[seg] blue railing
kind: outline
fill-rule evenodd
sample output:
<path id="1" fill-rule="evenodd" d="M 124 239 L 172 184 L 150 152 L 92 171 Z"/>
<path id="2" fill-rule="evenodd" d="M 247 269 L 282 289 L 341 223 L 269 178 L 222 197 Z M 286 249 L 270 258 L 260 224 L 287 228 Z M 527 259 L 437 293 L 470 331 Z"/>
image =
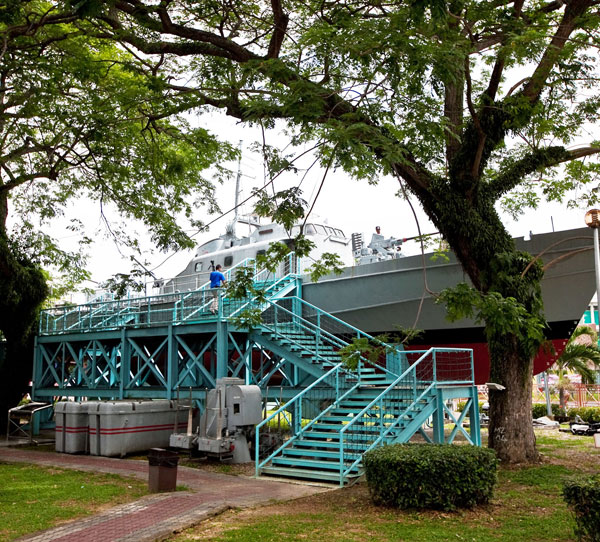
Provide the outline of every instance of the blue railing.
<path id="1" fill-rule="evenodd" d="M 415 427 L 410 426 L 409 414 L 428 413 L 427 408 L 433 398 L 432 394 L 440 382 L 445 385 L 474 386 L 473 353 L 472 349 L 431 348 L 425 352 L 410 351 L 411 356 L 421 354 L 411 366 L 349 421 L 339 432 L 339 473 L 341 486 L 347 476 L 361 462 L 363 454 L 383 443 L 398 440 L 401 436 L 399 432 L 405 429 L 411 430 L 408 439 L 414 432 Z M 448 379 L 446 375 L 438 374 L 438 357 L 445 354 L 452 358 L 453 364 L 462 362 L 463 368 L 470 367 L 470 373 L 465 375 L 465 379 Z M 360 457 L 346 462 L 347 449 Z M 427 375 L 426 379 L 419 378 L 419 375 Z"/>
<path id="2" fill-rule="evenodd" d="M 192 321 L 210 320 L 216 318 L 209 310 L 214 299 L 210 284 L 207 282 L 198 289 L 190 292 L 170 293 L 134 298 L 93 302 L 75 306 L 66 306 L 43 309 L 40 314 L 39 333 L 43 335 L 63 333 L 97 331 L 122 328 L 184 323 Z M 297 266 L 296 256 L 292 252 L 275 270 L 257 269 L 255 259 L 249 258 L 224 272 L 228 282 L 240 268 L 250 268 L 256 280 L 262 281 L 272 292 L 276 284 L 280 284 L 294 273 Z M 242 303 L 231 301 L 229 311 L 221 312 L 220 316 L 229 317 L 228 313 Z M 220 301 L 219 306 L 223 307 L 224 289 L 219 292 Z"/>
<path id="3" fill-rule="evenodd" d="M 331 410 L 342 400 L 356 390 L 360 384 L 356 383 L 351 386 L 344 386 L 342 381 L 351 374 L 344 368 L 342 363 L 338 363 L 292 399 L 280 407 L 255 427 L 255 453 L 256 477 L 260 474 L 261 468 L 278 455 Z M 261 461 L 259 456 L 260 452 L 261 429 L 267 425 L 272 420 L 281 414 L 292 411 L 292 436 L 281 446 Z M 327 407 L 314 416 L 311 411 L 315 408 L 311 403 L 318 401 L 331 399 L 333 392 L 335 400 Z M 303 415 L 308 412 L 310 420 L 306 425 L 302 425 Z M 336 382 L 334 386 L 329 385 L 332 379 Z M 321 385 L 325 388 L 325 392 L 321 389 Z"/>
<path id="4" fill-rule="evenodd" d="M 405 356 L 407 352 L 389 344 L 385 343 L 327 313 L 296 296 L 290 296 L 274 301 L 267 300 L 262 315 L 262 327 L 279 335 L 288 336 L 295 332 L 307 334 L 314 339 L 314 354 L 319 358 L 321 349 L 335 349 L 336 351 L 349 345 L 354 338 L 366 338 L 388 351 L 393 351 L 399 356 Z M 359 356 L 358 362 L 360 366 L 367 364 L 379 371 L 395 379 L 399 374 L 379 364 L 366 360 L 363 356 Z"/>
<path id="5" fill-rule="evenodd" d="M 339 456 L 339 481 L 342 486 L 348 477 L 359 465 L 365 452 L 378 446 L 406 437 L 404 441 L 417 431 L 434 408 L 435 394 L 438 385 L 463 387 L 474 385 L 473 374 L 473 354 L 471 349 L 431 348 L 424 351 L 406 351 L 402 353 L 413 361 L 406 370 L 392 380 L 382 391 L 357 413 L 352 413 L 350 418 L 339 429 L 337 446 L 333 448 Z M 342 369 L 340 362 L 290 401 L 276 410 L 256 427 L 256 475 L 264 466 L 303 436 L 322 420 L 347 397 L 361 387 L 360 380 L 352 384 L 350 378 L 353 373 Z M 273 419 L 285 411 L 292 412 L 291 437 L 261 461 L 259 456 L 261 431 Z M 447 365 L 456 366 L 455 374 L 449 374 Z M 347 386 L 340 386 L 342 373 Z M 335 385 L 330 381 L 335 374 Z"/>

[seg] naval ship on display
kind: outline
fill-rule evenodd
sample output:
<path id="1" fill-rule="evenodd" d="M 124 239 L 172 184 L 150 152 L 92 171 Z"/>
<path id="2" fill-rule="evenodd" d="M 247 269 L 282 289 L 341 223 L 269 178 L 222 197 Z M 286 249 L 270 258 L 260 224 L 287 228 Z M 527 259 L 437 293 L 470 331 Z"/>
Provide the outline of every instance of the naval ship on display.
<path id="1" fill-rule="evenodd" d="M 307 273 L 302 278 L 302 298 L 351 325 L 373 335 L 397 332 L 399 328 L 417 328 L 424 332 L 406 348 L 420 350 L 431 347 L 473 348 L 476 383 L 483 384 L 489 380 L 489 355 L 482 324 L 465 318 L 453 323 L 447 320 L 445 306 L 435 303 L 435 297 L 430 292 L 440 292 L 444 289 L 469 280 L 453 254 L 449 252 L 446 258 L 432 259 L 433 253 L 404 256 L 400 247 L 407 239 L 382 236 L 378 228 L 367 245 L 362 239 L 362 234 L 347 235 L 341 230 L 316 219 L 304 225 L 303 234 L 316 244 L 311 257 L 316 259 L 326 252 L 335 252 L 346 265 L 340 275 L 331 274 L 313 283 Z M 545 316 L 548 322 L 547 337 L 554 347 L 541 349 L 534 361 L 534 375 L 542 372 L 552 365 L 581 319 L 595 292 L 595 274 L 592 236 L 588 227 L 572 230 L 531 235 L 529 239 L 515 238 L 516 248 L 540 257 L 546 267 L 542 288 Z M 219 263 L 225 271 L 246 259 L 265 253 L 271 243 L 278 242 L 290 244 L 300 230 L 299 224 L 288 233 L 280 224 L 261 224 L 253 217 L 238 220 L 249 227 L 251 233 L 242 237 L 235 236 L 235 228 L 230 226 L 225 234 L 199 246 L 193 258 L 177 276 L 160 284 L 160 293 L 174 293 L 197 289 L 208 280 L 208 275 Z M 312 262 L 308 260 L 299 264 L 298 270 L 301 274 Z"/>

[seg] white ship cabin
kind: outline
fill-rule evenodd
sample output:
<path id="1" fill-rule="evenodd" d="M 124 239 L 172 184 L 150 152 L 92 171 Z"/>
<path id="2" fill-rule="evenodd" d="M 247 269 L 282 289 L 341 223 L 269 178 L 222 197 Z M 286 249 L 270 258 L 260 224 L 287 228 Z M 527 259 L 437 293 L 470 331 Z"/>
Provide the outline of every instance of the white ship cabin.
<path id="1" fill-rule="evenodd" d="M 248 258 L 253 258 L 261 254 L 265 254 L 271 243 L 279 242 L 290 243 L 292 239 L 300 233 L 300 226 L 294 226 L 290 237 L 282 225 L 276 224 L 259 225 L 253 222 L 246 222 L 255 229 L 247 237 L 237 237 L 232 233 L 228 233 L 199 246 L 194 257 L 180 274 L 165 283 L 161 289 L 161 293 L 169 293 L 189 291 L 197 289 L 207 282 L 210 273 L 219 263 L 225 271 Z M 351 241 L 341 229 L 315 222 L 305 224 L 304 233 L 316 245 L 309 257 L 303 263 L 303 268 L 309 267 L 313 260 L 320 258 L 323 253 L 330 252 L 337 253 L 345 265 L 352 265 L 353 261 Z"/>

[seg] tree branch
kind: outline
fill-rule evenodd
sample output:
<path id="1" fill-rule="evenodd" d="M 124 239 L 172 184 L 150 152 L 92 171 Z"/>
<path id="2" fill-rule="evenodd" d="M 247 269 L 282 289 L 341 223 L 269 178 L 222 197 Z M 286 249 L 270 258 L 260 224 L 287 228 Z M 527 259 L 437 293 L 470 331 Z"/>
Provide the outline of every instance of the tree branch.
<path id="1" fill-rule="evenodd" d="M 271 4 L 274 18 L 274 30 L 269 44 L 267 58 L 278 58 L 288 25 L 289 19 L 288 15 L 284 13 L 280 0 L 271 0 Z"/>
<path id="2" fill-rule="evenodd" d="M 586 10 L 594 4 L 593 0 L 572 0 L 566 4 L 566 8 L 563 17 L 555 34 L 546 49 L 543 56 L 531 77 L 522 90 L 519 95 L 524 97 L 532 104 L 538 100 L 546 82 L 550 74 L 567 42 L 570 35 L 578 26 L 581 16 L 585 14 Z"/>
<path id="3" fill-rule="evenodd" d="M 258 59 L 262 57 L 251 52 L 229 39 L 214 33 L 208 32 L 195 28 L 185 26 L 172 22 L 166 11 L 161 9 L 160 20 L 153 19 L 148 13 L 148 9 L 130 6 L 128 2 L 116 0 L 115 7 L 135 19 L 138 24 L 151 31 L 174 36 L 188 40 L 184 43 L 166 42 L 148 42 L 124 30 L 112 18 L 104 16 L 102 20 L 111 26 L 115 32 L 114 38 L 121 39 L 135 46 L 142 51 L 148 54 L 165 53 L 172 53 L 180 56 L 194 54 L 207 54 L 227 58 L 239 62 L 246 62 L 252 59 Z M 139 46 L 146 46 L 146 50 Z"/>
<path id="4" fill-rule="evenodd" d="M 506 34 L 502 40 L 502 45 L 498 51 L 495 64 L 494 65 L 488 86 L 484 94 L 488 102 L 494 102 L 500 83 L 501 82 L 505 64 L 505 54 L 504 47 L 506 39 Z M 520 18 L 524 0 L 518 0 L 514 3 L 513 10 L 513 19 L 517 19 Z"/>
<path id="5" fill-rule="evenodd" d="M 504 194 L 514 188 L 522 182 L 525 176 L 543 168 L 552 167 L 562 163 L 567 162 L 600 153 L 600 148 L 596 147 L 586 147 L 570 151 L 562 147 L 556 146 L 535 150 L 513 163 L 503 171 L 493 180 L 488 184 L 486 189 L 491 196 L 496 200 Z"/>

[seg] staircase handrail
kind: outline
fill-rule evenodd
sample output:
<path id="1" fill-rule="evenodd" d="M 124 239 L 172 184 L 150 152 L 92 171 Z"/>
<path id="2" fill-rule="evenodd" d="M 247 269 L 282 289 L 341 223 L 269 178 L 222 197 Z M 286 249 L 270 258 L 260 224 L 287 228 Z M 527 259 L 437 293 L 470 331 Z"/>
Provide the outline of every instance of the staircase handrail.
<path id="1" fill-rule="evenodd" d="M 285 259 L 279 262 L 278 266 L 288 264 L 290 271 L 278 278 L 275 277 L 273 282 L 262 292 L 267 293 L 281 283 L 287 281 L 291 278 L 295 278 L 299 276 L 299 274 L 291 271 L 294 258 L 296 258 L 295 252 L 291 252 L 286 255 Z M 242 300 L 241 306 L 235 309 L 232 313 L 228 315 L 228 318 L 233 318 L 243 310 L 249 306 L 258 299 L 258 296 L 253 296 L 245 301 Z M 256 282 L 262 274 L 266 274 L 268 276 L 271 272 L 276 276 L 277 271 L 265 267 L 259 270 L 255 270 L 253 278 L 253 282 Z M 225 294 L 220 294 L 221 297 L 225 297 Z"/>
<path id="2" fill-rule="evenodd" d="M 340 472 L 340 483 L 348 473 L 362 460 L 362 456 L 355 460 L 350 467 L 344 470 L 344 434 L 353 426 L 377 403 L 412 372 L 415 372 L 415 383 L 416 381 L 416 370 L 417 366 L 432 353 L 434 353 L 440 349 L 432 347 L 426 351 L 393 382 L 348 422 L 339 432 Z M 370 444 L 363 454 L 377 446 L 399 423 L 402 417 L 414 407 L 423 397 L 427 395 L 432 388 L 437 385 L 436 369 L 434 364 L 432 381 L 429 385 L 419 396 L 415 396 L 411 404 L 406 407 L 403 412 L 398 414 L 394 422 L 390 424 L 382 434 Z M 444 348 L 443 351 L 461 351 L 466 349 Z"/>
<path id="3" fill-rule="evenodd" d="M 398 351 L 392 344 L 386 343 L 355 327 L 342 320 L 318 307 L 306 301 L 301 298 L 295 298 L 299 300 L 302 305 L 307 306 L 319 313 L 323 314 L 332 319 L 343 326 L 351 330 L 356 333 L 359 338 L 362 336 L 374 342 L 378 343 L 387 348 L 393 349 L 400 353 L 404 351 Z"/>
<path id="4" fill-rule="evenodd" d="M 279 305 L 275 302 L 267 299 L 266 302 L 291 315 L 297 321 L 301 322 L 303 328 L 310 330 L 314 333 L 314 329 L 318 329 L 321 336 L 325 336 L 331 343 L 339 345 L 341 348 L 350 344 L 341 339 L 328 331 L 321 329 L 315 324 L 287 309 Z M 360 360 L 363 364 L 367 364 L 395 377 L 399 376 L 388 369 L 361 356 Z M 302 299 L 296 296 L 291 296 L 284 298 L 287 300 L 296 300 L 302 302 Z M 315 307 L 323 314 L 333 318 L 346 325 L 346 323 Z M 277 333 L 277 329 L 274 329 L 263 323 L 262 326 Z M 382 345 L 393 348 L 391 345 L 378 341 Z M 365 336 L 371 338 L 370 335 L 360 332 Z M 347 325 L 348 328 L 355 329 L 353 326 Z M 313 308 L 315 306 L 307 303 Z M 399 353 L 404 352 L 395 350 Z"/>
<path id="5" fill-rule="evenodd" d="M 236 264 L 222 273 L 225 275 L 227 281 L 230 281 L 231 279 L 232 272 L 237 269 L 243 267 L 248 267 L 252 265 L 254 269 L 254 273 L 257 274 L 256 267 L 256 258 L 249 257 Z M 194 291 L 199 291 L 204 290 L 210 287 L 210 280 L 203 284 L 197 289 Z"/>
<path id="6" fill-rule="evenodd" d="M 401 381 L 407 377 L 409 373 L 414 372 L 418 364 L 420 364 L 425 357 L 435 349 L 431 348 L 426 351 L 393 382 L 366 406 L 361 411 L 355 415 L 353 419 L 340 430 L 340 436 L 347 431 L 349 427 L 353 426 L 358 420 L 360 416 L 364 415 L 367 411 L 373 407 L 376 402 L 394 388 Z M 435 374 L 433 380 L 435 383 Z"/>
<path id="7" fill-rule="evenodd" d="M 292 443 L 302 432 L 312 425 L 322 417 L 330 410 L 341 400 L 356 389 L 360 384 L 358 383 L 347 390 L 339 397 L 339 372 L 348 372 L 343 369 L 343 363 L 340 362 L 330 369 L 301 392 L 283 405 L 266 418 L 255 427 L 255 454 L 256 476 L 258 476 L 260 468 L 270 461 L 277 454 Z M 285 410 L 289 410 L 290 406 L 302 399 L 309 391 L 316 387 L 319 383 L 323 382 L 334 373 L 337 373 L 336 378 L 336 400 L 314 418 L 300 432 L 289 439 L 281 446 L 265 459 L 259 463 L 259 449 L 260 429 L 270 421 Z M 299 423 L 301 424 L 301 418 Z"/>
<path id="8" fill-rule="evenodd" d="M 378 396 L 366 407 L 359 413 L 355 415 L 351 421 L 340 430 L 339 437 L 339 443 L 340 479 L 341 483 L 346 475 L 360 463 L 364 454 L 374 448 L 387 437 L 388 434 L 398 426 L 403 416 L 413 408 L 424 397 L 435 387 L 436 383 L 433 382 L 400 413 L 396 416 L 394 421 L 387 426 L 385 431 L 378 436 L 364 451 L 361 456 L 354 461 L 348 468 L 344 469 L 344 436 L 348 427 L 355 424 L 363 415 L 386 395 L 397 384 L 393 384 L 385 390 Z"/>
<path id="9" fill-rule="evenodd" d="M 103 314 L 104 318 L 99 322 L 99 325 L 103 325 L 108 322 L 112 319 L 116 317 L 120 317 L 128 314 L 136 308 L 129 305 L 130 306 L 125 306 L 119 310 L 114 312 L 113 314 Z M 90 321 L 91 326 L 91 320 L 95 315 L 91 314 L 87 317 Z"/>
<path id="10" fill-rule="evenodd" d="M 252 305 L 258 298 L 257 296 L 254 296 L 249 299 L 245 301 L 228 316 L 228 318 L 233 318 L 246 308 Z M 268 292 L 280 284 L 287 281 L 291 278 L 297 276 L 294 274 L 289 274 L 277 279 L 264 290 L 263 293 L 267 293 Z"/>
<path id="11" fill-rule="evenodd" d="M 250 257 L 245 259 L 231 267 L 223 273 L 227 281 L 231 281 L 231 273 L 241 267 L 247 267 L 253 264 L 255 275 L 256 273 L 256 262 L 255 258 Z M 210 288 L 211 281 L 209 280 L 196 289 L 185 293 L 179 300 L 175 302 L 174 307 L 174 314 L 176 314 L 179 306 L 189 297 L 198 292 L 206 290 Z M 212 298 L 209 302 L 204 304 L 204 306 L 212 304 Z"/>

